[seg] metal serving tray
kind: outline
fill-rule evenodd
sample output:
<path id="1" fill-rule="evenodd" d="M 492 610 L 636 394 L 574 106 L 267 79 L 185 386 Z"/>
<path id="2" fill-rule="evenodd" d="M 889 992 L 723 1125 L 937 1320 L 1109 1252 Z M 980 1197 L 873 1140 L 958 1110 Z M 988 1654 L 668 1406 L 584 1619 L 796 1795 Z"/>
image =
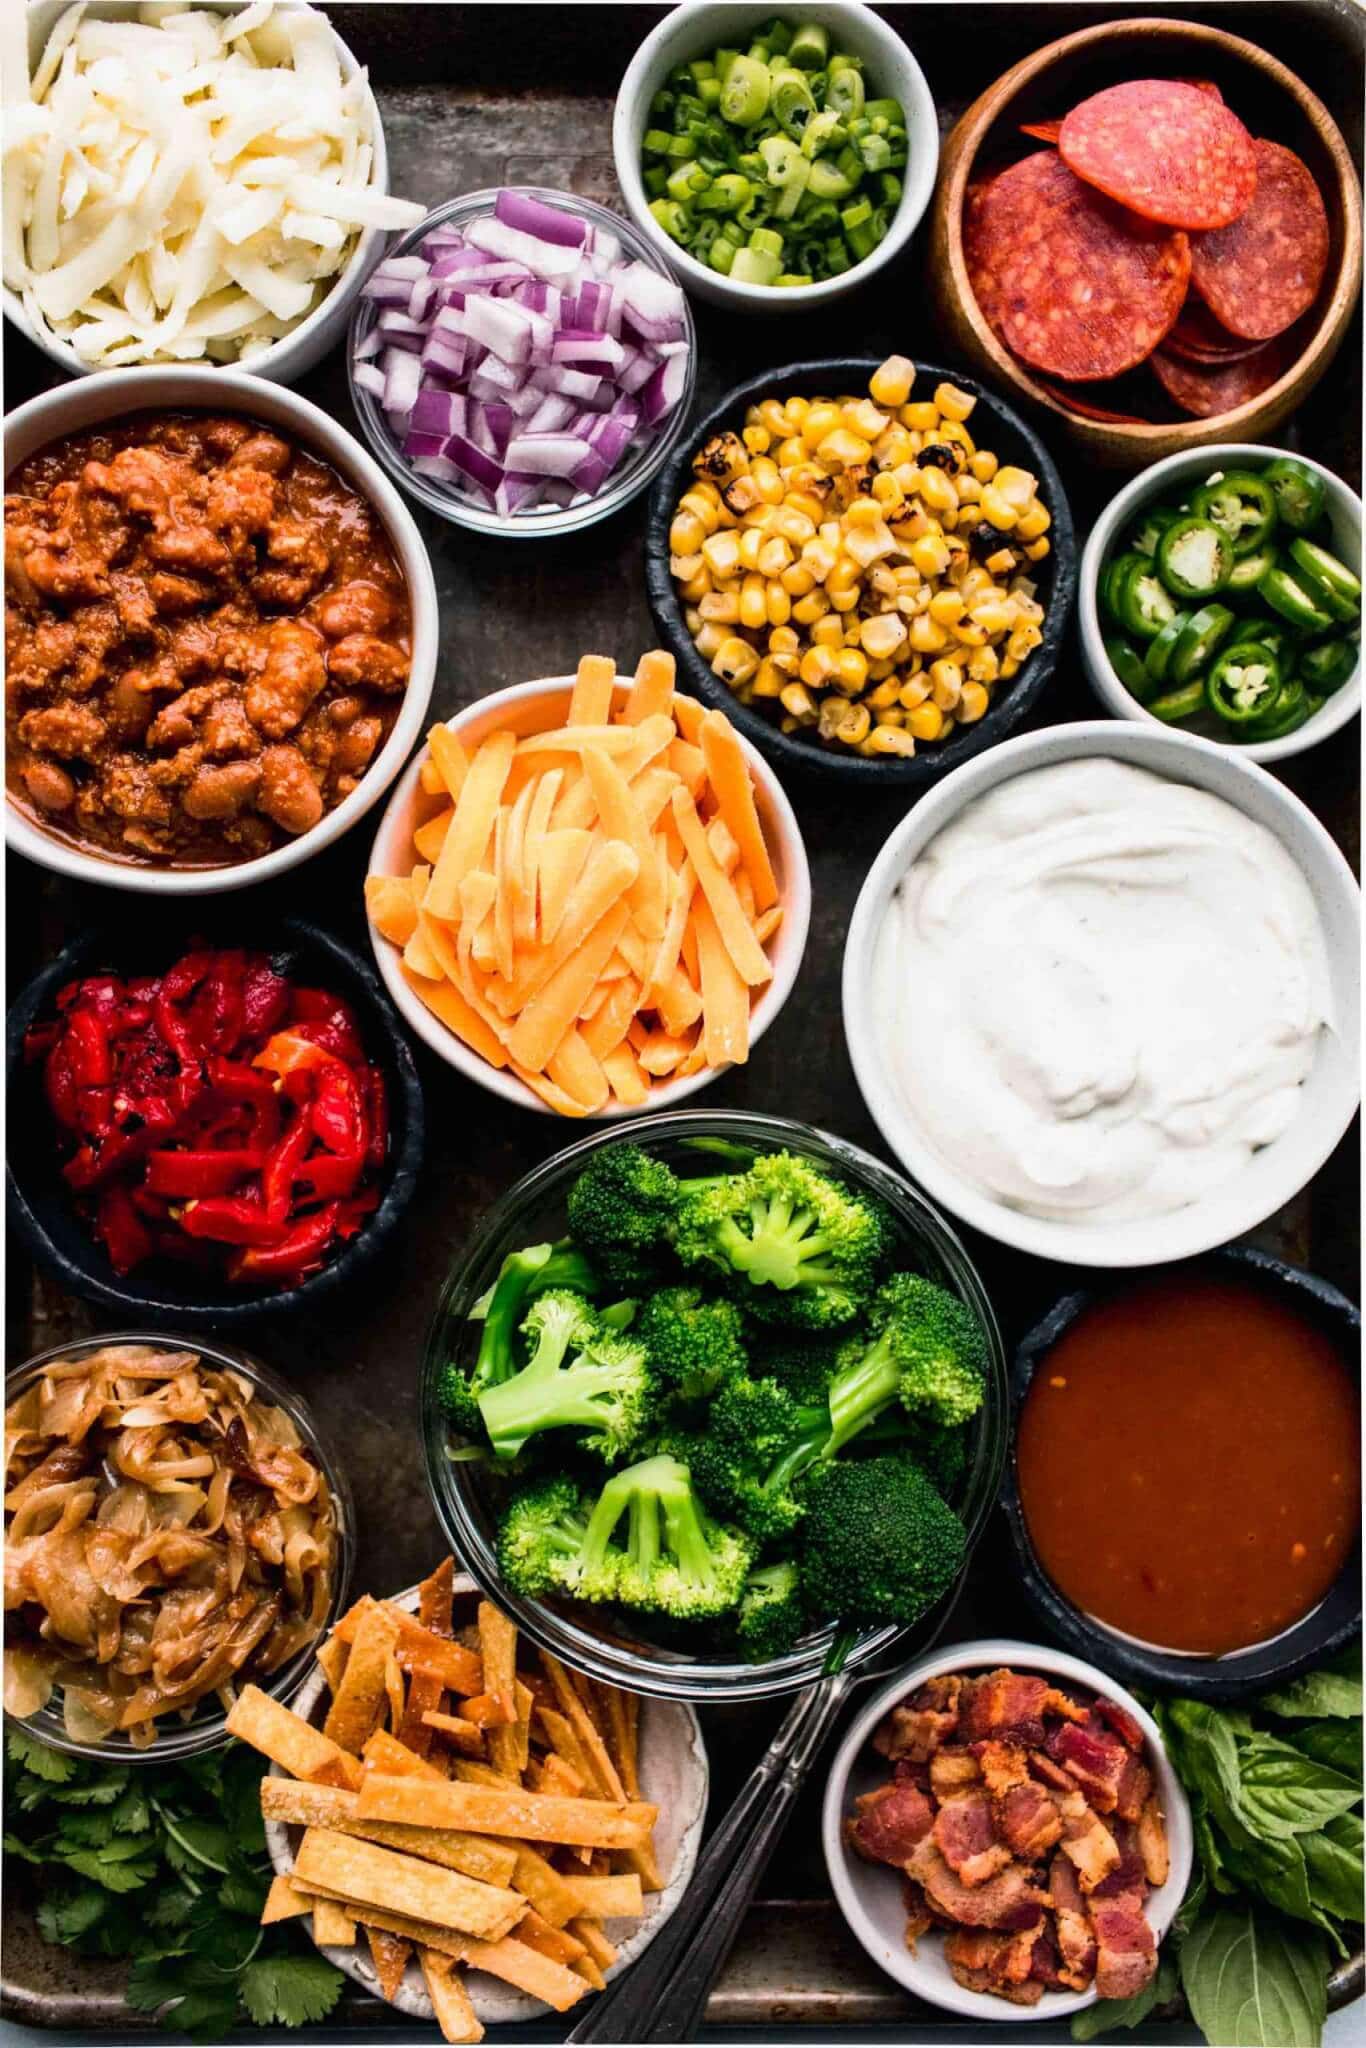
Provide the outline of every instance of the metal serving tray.
<path id="1" fill-rule="evenodd" d="M 363 1288 L 307 1320 L 255 1325 L 249 1345 L 296 1380 L 345 1457 L 360 1511 L 359 1586 L 381 1594 L 428 1572 L 441 1549 L 423 1478 L 415 1373 L 433 1303 L 452 1256 L 483 1207 L 570 1136 L 550 1118 L 507 1108 L 417 1047 L 427 1103 L 427 1159 L 415 1203 Z M 385 122 L 393 190 L 432 206 L 462 191 L 509 181 L 560 186 L 619 206 L 609 143 L 614 89 L 636 47 L 665 9 L 633 5 L 364 4 L 327 0 L 325 10 L 371 73 Z M 444 716 L 496 686 L 568 669 L 583 650 L 615 651 L 629 667 L 653 639 L 642 577 L 641 501 L 606 523 L 562 543 L 502 543 L 466 534 L 414 508 L 432 553 L 445 631 L 432 714 Z M 986 2040 L 991 2030 L 937 2012 L 904 1994 L 866 1959 L 830 1898 L 819 1843 L 820 1766 L 768 1873 L 769 1896 L 750 1911 L 709 2009 L 710 2027 L 863 2031 L 883 2039 Z M 748 1064 L 719 1085 L 727 1105 L 802 1117 L 883 1153 L 854 1081 L 841 1029 L 840 964 L 847 923 L 864 875 L 905 805 L 897 792 L 852 808 L 842 787 L 813 778 L 789 787 L 808 846 L 815 898 L 807 957 L 791 1000 Z M 1017 57 L 1090 22 L 1149 11 L 1212 21 L 1259 42 L 1293 66 L 1331 107 L 1360 163 L 1363 18 L 1352 0 L 1279 0 L 1164 8 L 1007 4 L 976 8 L 945 1 L 882 8 L 918 54 L 948 128 L 969 101 Z M 895 349 L 933 359 L 942 352 L 925 307 L 923 229 L 906 259 L 832 312 L 742 322 L 699 304 L 699 415 L 743 377 L 802 358 Z M 43 1945 L 22 1902 L 22 1876 L 9 1871 L 0 2013 L 26 2025 L 143 2039 L 150 2031 L 121 2005 L 121 1970 Z M 12 989 L 87 924 L 134 930 L 137 902 L 10 861 L 8 966 Z M 1349 1136 L 1303 1196 L 1256 1236 L 1352 1293 L 1359 1264 L 1357 1148 Z M 257 896 L 263 914 L 311 913 L 364 950 L 361 886 L 373 822 Z M 1281 437 L 1359 484 L 1361 317 L 1333 369 Z M 99 1326 L 99 1314 L 63 1295 L 11 1248 L 7 1335 L 10 1361 Z M 1355 730 L 1288 765 L 1286 776 L 1356 862 L 1359 781 Z M 1076 1277 L 964 1233 L 1008 1334 L 1015 1339 Z M 1036 1632 L 1015 1591 L 1003 1532 L 990 1530 L 951 1627 L 958 1634 Z M 772 1732 L 774 1707 L 703 1709 L 718 1813 Z M 325 2026 L 288 2039 L 390 2038 L 413 2024 L 350 1991 Z M 1033 724 L 1095 715 L 1074 646 L 1068 647 Z M 6 330 L 7 408 L 59 380 L 47 358 Z M 1120 480 L 1090 473 L 1063 449 L 1056 450 L 1081 533 Z M 352 420 L 340 350 L 301 386 L 337 417 Z M 1138 2038 L 1192 2041 L 1189 2024 L 1154 2019 Z M 1334 2004 L 1361 1993 L 1360 1957 L 1334 1982 Z M 547 2019 L 518 2037 L 554 2041 L 565 2024 Z"/>

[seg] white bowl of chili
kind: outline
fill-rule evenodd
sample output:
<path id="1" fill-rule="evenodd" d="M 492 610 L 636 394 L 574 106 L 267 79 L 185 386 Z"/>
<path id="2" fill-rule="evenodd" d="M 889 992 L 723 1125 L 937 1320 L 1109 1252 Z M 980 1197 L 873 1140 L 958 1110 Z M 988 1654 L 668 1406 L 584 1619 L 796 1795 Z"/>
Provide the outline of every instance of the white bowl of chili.
<path id="1" fill-rule="evenodd" d="M 21 508 L 7 520 L 12 553 L 22 565 L 44 548 L 49 589 L 73 570 L 79 587 L 59 612 L 30 578 L 26 595 L 11 569 L 6 623 L 28 623 L 29 649 L 9 657 L 7 841 L 31 860 L 74 879 L 157 896 L 196 897 L 270 881 L 334 843 L 383 796 L 423 729 L 435 672 L 439 615 L 430 558 L 413 517 L 381 469 L 336 419 L 292 391 L 238 371 L 218 370 L 210 383 L 194 368 L 111 371 L 56 388 L 19 407 L 6 422 L 7 492 L 30 458 L 97 429 L 124 440 L 133 415 L 162 436 L 194 418 L 242 422 L 257 433 L 267 483 L 278 483 L 282 514 L 239 536 L 250 551 L 239 574 L 229 548 L 221 549 L 232 581 L 210 551 L 195 574 L 170 573 L 174 545 L 158 560 L 142 545 L 156 521 L 122 498 L 139 543 L 135 557 L 120 556 L 117 602 L 151 609 L 121 613 L 111 598 L 108 560 L 82 561 L 41 525 L 50 513 L 42 506 L 26 553 Z M 124 853 L 93 829 L 62 830 L 62 808 L 77 809 L 96 754 L 108 769 L 87 816 L 178 824 L 176 755 L 187 778 L 197 759 L 240 769 L 240 787 L 251 788 L 250 762 L 260 765 L 262 781 L 219 821 L 267 815 L 284 841 L 259 852 L 206 859 L 202 838 L 193 859 L 139 858 L 136 839 Z M 137 730 L 117 727 L 130 693 L 191 707 L 185 685 L 216 673 L 234 720 L 216 739 L 197 731 L 156 739 L 165 711 Z M 333 704 L 345 705 L 372 753 L 351 772 L 323 732 L 309 762 L 300 756 L 305 720 L 331 718 Z M 41 734 L 31 750 L 61 771 L 57 809 L 44 814 L 23 774 L 30 735 Z M 294 584 L 294 608 L 312 612 L 350 590 L 352 610 L 333 613 L 330 636 L 309 619 L 303 643 L 281 634 Z M 354 596 L 369 576 L 384 604 L 370 612 L 366 650 L 341 655 L 345 626 L 367 615 Z M 200 638 L 198 653 L 185 642 L 183 671 L 148 658 L 149 628 L 162 643 L 179 636 L 188 622 Z M 302 713 L 289 700 L 289 651 L 304 645 L 314 689 Z M 262 659 L 241 643 L 253 630 L 279 655 L 255 725 L 250 716 L 253 689 L 263 682 Z M 67 713 L 66 723 L 25 729 L 24 670 L 29 662 L 44 716 Z M 205 504 L 174 496 L 187 480 L 179 470 L 161 488 L 169 527 Z M 304 788 L 297 808 L 288 799 L 290 779 L 307 768 L 321 814 L 306 822 L 314 800 Z M 82 669 L 53 705 L 49 682 L 94 659 L 94 680 Z M 67 628 L 59 640 L 37 640 L 44 623 Z M 185 818 L 214 822 L 202 805 Z M 318 578 L 305 590 L 311 551 Z"/>
<path id="2" fill-rule="evenodd" d="M 1258 444 L 1230 443 L 1181 452 L 1147 469 L 1117 493 L 1094 524 L 1081 561 L 1078 588 L 1078 615 L 1084 665 L 1094 692 L 1110 714 L 1150 728 L 1163 726 L 1149 706 L 1183 680 L 1178 676 L 1146 689 L 1144 701 L 1124 684 L 1114 665 L 1116 626 L 1106 615 L 1099 593 L 1106 570 L 1132 542 L 1149 513 L 1178 504 L 1216 477 L 1242 471 L 1259 477 L 1271 464 L 1294 465 L 1310 478 L 1308 515 L 1328 546 L 1354 574 L 1361 574 L 1363 501 L 1340 477 L 1309 457 Z M 1211 712 L 1196 729 L 1235 748 L 1239 756 L 1268 765 L 1289 759 L 1340 733 L 1362 709 L 1362 670 L 1358 646 L 1356 662 L 1341 685 L 1324 693 L 1319 708 L 1278 738 L 1241 740 L 1238 726 L 1219 726 Z M 1288 624 L 1254 591 L 1233 600 L 1240 622 L 1227 631 L 1226 648 L 1239 639 L 1255 639 L 1261 625 L 1280 631 Z M 1299 535 L 1281 523 L 1272 536 L 1276 550 L 1287 548 Z M 1346 642 L 1356 626 L 1337 622 L 1335 632 Z M 1184 720 L 1165 728 L 1181 735 L 1188 729 Z M 1224 594 L 1214 593 L 1213 605 L 1223 608 Z M 1313 510 L 1314 480 L 1318 482 L 1318 510 Z M 1334 635 L 1331 628 L 1318 635 L 1321 644 Z M 1170 652 L 1173 665 L 1181 658 L 1179 645 Z M 1202 601 L 1194 599 L 1187 606 L 1194 613 Z M 1294 576 L 1296 566 L 1292 557 L 1285 564 Z M 1134 650 L 1142 657 L 1147 642 Z"/>

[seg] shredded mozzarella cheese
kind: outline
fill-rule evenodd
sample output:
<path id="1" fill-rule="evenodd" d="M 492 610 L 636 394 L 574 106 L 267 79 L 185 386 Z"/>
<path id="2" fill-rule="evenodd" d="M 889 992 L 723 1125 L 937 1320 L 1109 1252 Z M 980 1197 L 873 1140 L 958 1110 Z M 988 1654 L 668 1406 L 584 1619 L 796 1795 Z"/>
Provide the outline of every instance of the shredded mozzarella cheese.
<path id="1" fill-rule="evenodd" d="M 36 328 L 68 341 L 85 362 L 104 367 L 169 360 L 250 361 L 318 307 L 349 260 L 360 231 L 405 229 L 423 217 L 420 205 L 386 196 L 372 186 L 373 138 L 365 73 L 345 77 L 329 27 L 311 6 L 260 0 L 228 16 L 150 0 L 132 21 L 86 19 L 85 0 L 78 0 L 59 18 L 33 75 L 29 93 L 7 105 L 0 192 L 3 199 L 3 273 Z"/>

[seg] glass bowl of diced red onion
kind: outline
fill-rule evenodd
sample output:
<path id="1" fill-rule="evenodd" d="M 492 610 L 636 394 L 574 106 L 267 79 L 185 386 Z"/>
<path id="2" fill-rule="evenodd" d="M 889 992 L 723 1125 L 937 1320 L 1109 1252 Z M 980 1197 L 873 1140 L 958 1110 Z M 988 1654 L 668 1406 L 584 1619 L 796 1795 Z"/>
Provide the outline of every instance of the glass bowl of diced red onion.
<path id="1" fill-rule="evenodd" d="M 367 280 L 353 318 L 347 355 L 352 398 L 371 449 L 399 485 L 441 517 L 484 533 L 530 537 L 568 533 L 596 524 L 646 488 L 675 444 L 691 406 L 696 372 L 696 335 L 686 297 L 653 248 L 627 220 L 584 198 L 531 186 L 469 193 L 437 209 L 388 251 Z"/>

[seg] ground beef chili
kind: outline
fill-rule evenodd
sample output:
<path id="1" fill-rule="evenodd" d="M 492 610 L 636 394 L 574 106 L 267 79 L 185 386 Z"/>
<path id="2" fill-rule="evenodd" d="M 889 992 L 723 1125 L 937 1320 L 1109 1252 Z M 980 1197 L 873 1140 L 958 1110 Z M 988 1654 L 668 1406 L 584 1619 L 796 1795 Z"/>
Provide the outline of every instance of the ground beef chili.
<path id="1" fill-rule="evenodd" d="M 286 979 L 263 953 L 195 947 L 161 975 L 123 979 L 101 973 L 70 983 L 57 995 L 56 1016 L 31 1028 L 24 1043 L 26 1060 L 40 1064 L 66 1182 L 118 1274 L 157 1257 L 191 1262 L 245 1286 L 273 1288 L 295 1284 L 330 1260 L 376 1207 L 388 1148 L 384 1074 L 368 1060 L 355 1015 L 343 997 Z"/>
<path id="2" fill-rule="evenodd" d="M 56 442 L 26 459 L 9 479 L 6 500 L 7 787 L 11 798 L 49 829 L 116 859 L 180 867 L 215 867 L 253 858 L 311 828 L 357 786 L 393 726 L 409 675 L 411 617 L 406 583 L 376 514 L 329 466 L 280 434 L 247 420 L 208 413 L 145 413 Z"/>

